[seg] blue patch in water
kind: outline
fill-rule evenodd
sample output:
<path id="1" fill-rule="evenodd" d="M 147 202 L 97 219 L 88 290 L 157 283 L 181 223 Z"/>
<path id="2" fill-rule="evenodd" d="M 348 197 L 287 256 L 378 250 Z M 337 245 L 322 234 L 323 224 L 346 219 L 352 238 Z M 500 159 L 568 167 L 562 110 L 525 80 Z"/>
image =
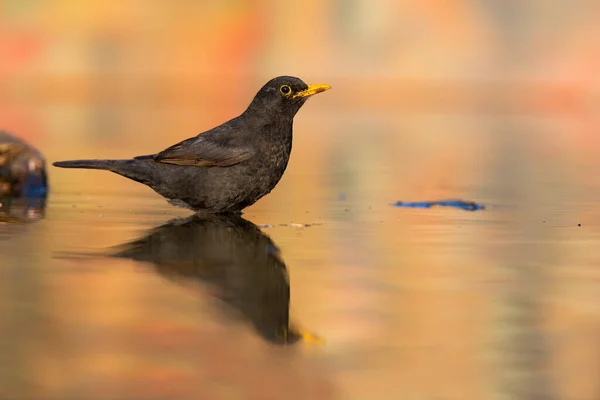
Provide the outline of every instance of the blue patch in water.
<path id="1" fill-rule="evenodd" d="M 270 243 L 268 244 L 267 245 L 267 254 L 272 255 L 276 255 L 279 253 L 279 249 L 274 245 Z"/>
<path id="2" fill-rule="evenodd" d="M 27 198 L 46 197 L 48 192 L 47 178 L 45 172 L 41 173 L 43 174 L 38 175 L 30 174 L 25 180 L 22 185 L 21 190 L 21 196 Z"/>
<path id="3" fill-rule="evenodd" d="M 46 196 L 48 191 L 46 186 L 28 186 L 22 190 L 22 196 L 25 197 L 29 198 L 44 197 Z"/>
<path id="4" fill-rule="evenodd" d="M 476 211 L 485 209 L 484 205 L 473 202 L 460 200 L 440 200 L 438 201 L 431 201 L 409 202 L 405 202 L 399 201 L 391 205 L 395 207 L 416 208 L 430 208 L 434 206 L 438 206 L 453 207 L 468 211 Z"/>

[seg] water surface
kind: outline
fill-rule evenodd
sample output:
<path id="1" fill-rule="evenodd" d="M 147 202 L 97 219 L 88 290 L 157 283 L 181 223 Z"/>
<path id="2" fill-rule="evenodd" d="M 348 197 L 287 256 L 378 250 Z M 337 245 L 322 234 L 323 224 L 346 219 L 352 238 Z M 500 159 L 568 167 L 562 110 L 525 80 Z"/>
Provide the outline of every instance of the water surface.
<path id="1" fill-rule="evenodd" d="M 177 226 L 190 212 L 172 207 L 147 187 L 106 172 L 50 169 L 51 192 L 42 218 L 32 223 L 0 223 L 0 393 L 6 398 L 59 399 L 216 399 L 220 398 L 293 399 L 592 399 L 600 396 L 596 373 L 600 368 L 600 308 L 598 239 L 600 187 L 590 169 L 600 170 L 599 158 L 574 139 L 568 126 L 544 117 L 420 116 L 352 116 L 338 113 L 327 119 L 316 110 L 299 115 L 291 163 L 282 181 L 271 194 L 245 211 L 242 221 Z M 148 153 L 185 137 L 153 133 L 141 144 L 123 132 L 104 138 L 83 138 L 67 123 L 69 143 L 39 142 L 49 160 L 106 156 L 117 158 Z M 450 208 L 408 209 L 391 207 L 396 202 L 454 198 L 483 203 L 487 209 L 476 212 Z M 319 336 L 323 342 L 302 340 L 284 345 L 286 334 L 295 330 Z"/>

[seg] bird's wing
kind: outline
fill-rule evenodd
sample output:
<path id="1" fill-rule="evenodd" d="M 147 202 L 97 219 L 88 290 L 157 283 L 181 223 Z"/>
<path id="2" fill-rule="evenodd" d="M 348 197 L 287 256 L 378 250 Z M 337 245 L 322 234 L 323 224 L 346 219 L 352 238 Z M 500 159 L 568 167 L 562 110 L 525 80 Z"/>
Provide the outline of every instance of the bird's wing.
<path id="1" fill-rule="evenodd" d="M 254 151 L 250 147 L 236 145 L 235 141 L 231 140 L 220 130 L 212 130 L 176 144 L 154 155 L 136 157 L 136 159 L 148 159 L 152 158 L 155 162 L 185 166 L 212 167 L 226 167 L 234 165 L 248 159 L 254 155 Z"/>

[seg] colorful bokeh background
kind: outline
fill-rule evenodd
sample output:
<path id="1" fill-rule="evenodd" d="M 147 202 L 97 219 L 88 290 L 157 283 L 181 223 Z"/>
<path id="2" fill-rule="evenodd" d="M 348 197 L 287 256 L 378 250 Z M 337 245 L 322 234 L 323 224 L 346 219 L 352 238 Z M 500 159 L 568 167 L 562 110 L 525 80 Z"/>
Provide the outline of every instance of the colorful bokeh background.
<path id="1" fill-rule="evenodd" d="M 73 1 L 1 1 L 0 67 L 2 126 L 32 140 L 93 140 L 108 125 L 116 138 L 122 132 L 135 139 L 199 131 L 198 119 L 207 118 L 206 126 L 224 120 L 244 107 L 258 87 L 271 77 L 282 74 L 298 75 L 308 81 L 330 81 L 335 88 L 335 100 L 318 105 L 312 113 L 362 114 L 367 113 L 533 113 L 580 120 L 573 136 L 587 144 L 597 144 L 595 108 L 598 103 L 600 57 L 598 47 L 600 29 L 595 22 L 600 6 L 594 2 L 491 0 L 454 1 L 445 5 L 435 1 L 396 1 L 336 0 L 283 3 L 271 1 L 111 1 L 83 4 Z M 177 114 L 178 118 L 160 118 L 167 111 Z"/>
<path id="2" fill-rule="evenodd" d="M 310 228 L 265 230 L 281 248 L 291 276 L 294 317 L 327 339 L 325 348 L 274 349 L 241 328 L 213 316 L 201 301 L 151 274 L 138 274 L 129 262 L 60 258 L 60 253 L 102 249 L 125 241 L 186 211 L 171 208 L 147 188 L 112 174 L 49 168 L 51 189 L 46 219 L 25 230 L 0 234 L 0 334 L 0 393 L 7 399 L 246 399 L 486 399 L 599 399 L 600 343 L 598 275 L 600 138 L 600 1 L 458 0 L 447 2 L 429 0 L 177 1 L 107 0 L 102 2 L 19 0 L 0 0 L 0 125 L 39 148 L 50 161 L 77 158 L 122 158 L 151 153 L 219 124 L 241 112 L 264 82 L 277 75 L 295 75 L 310 83 L 329 83 L 334 89 L 311 99 L 296 117 L 294 151 L 284 179 L 273 192 L 246 212 L 254 223 L 323 223 Z M 398 200 L 427 200 L 458 197 L 491 205 L 489 213 L 399 210 L 389 205 Z"/>

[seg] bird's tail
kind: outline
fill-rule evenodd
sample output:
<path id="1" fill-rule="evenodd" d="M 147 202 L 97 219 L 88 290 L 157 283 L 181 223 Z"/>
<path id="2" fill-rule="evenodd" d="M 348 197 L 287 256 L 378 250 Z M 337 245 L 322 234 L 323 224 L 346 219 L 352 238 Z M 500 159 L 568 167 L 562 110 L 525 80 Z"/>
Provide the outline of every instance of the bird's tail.
<path id="1" fill-rule="evenodd" d="M 90 160 L 74 160 L 54 162 L 53 165 L 54 166 L 62 168 L 70 168 L 93 169 L 108 170 L 112 170 L 125 160 L 103 160 L 94 159 Z"/>
<path id="2" fill-rule="evenodd" d="M 91 160 L 74 160 L 54 162 L 53 165 L 57 167 L 66 168 L 94 169 L 99 170 L 107 170 L 131 179 L 148 185 L 152 187 L 152 183 L 157 179 L 156 170 L 150 162 L 132 159 L 116 160 L 103 160 L 93 159 Z"/>

